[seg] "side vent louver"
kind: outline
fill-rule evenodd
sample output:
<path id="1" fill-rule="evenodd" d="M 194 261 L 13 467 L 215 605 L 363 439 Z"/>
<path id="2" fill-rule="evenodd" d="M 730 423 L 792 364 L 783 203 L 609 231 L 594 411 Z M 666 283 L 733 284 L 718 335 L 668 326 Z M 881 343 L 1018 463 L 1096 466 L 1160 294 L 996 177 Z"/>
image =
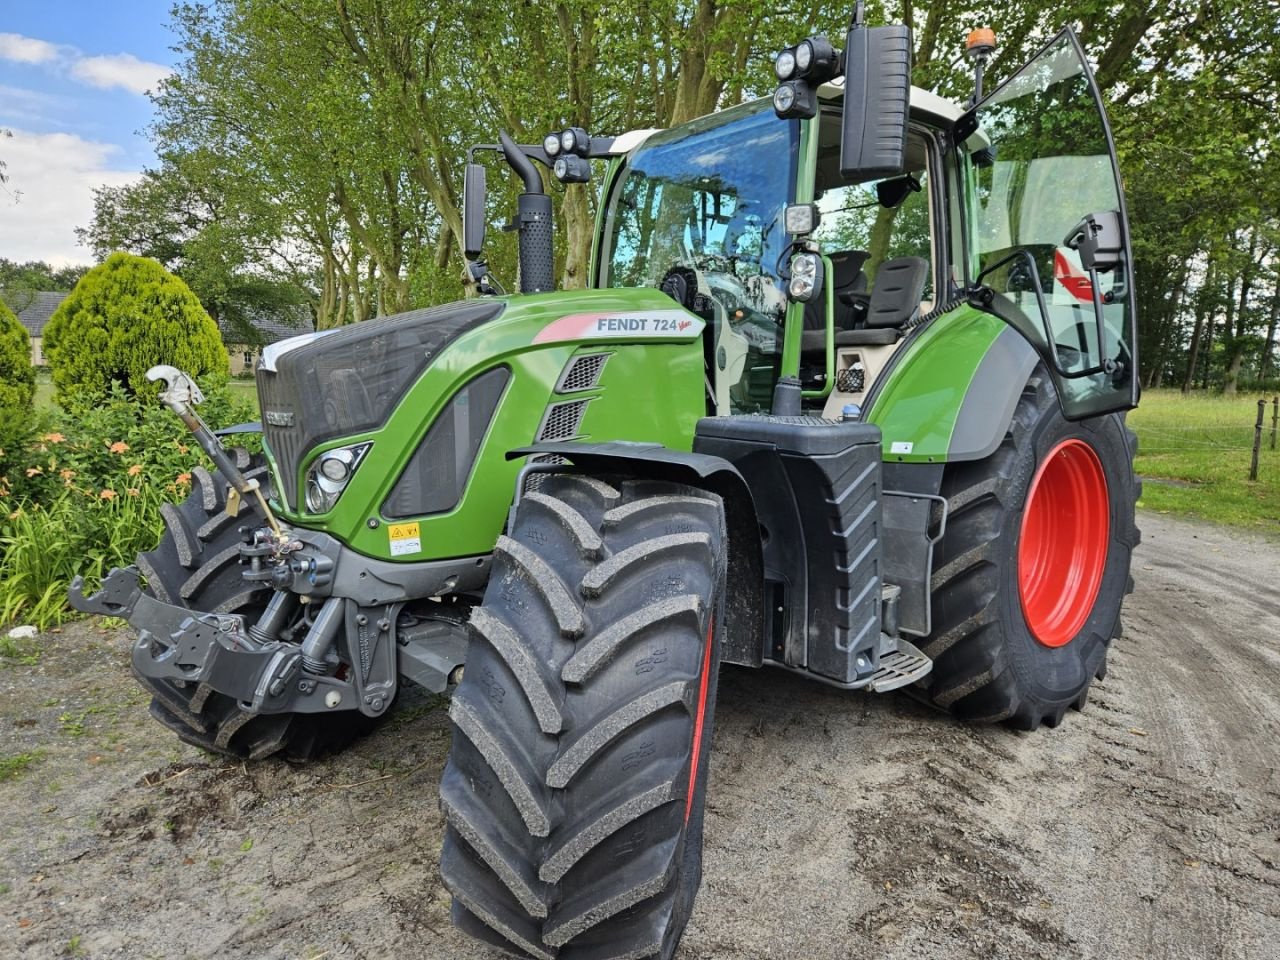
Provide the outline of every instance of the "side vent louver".
<path id="1" fill-rule="evenodd" d="M 536 437 L 536 442 L 571 439 L 578 436 L 581 423 L 589 400 L 579 400 L 553 404 L 548 408 Z"/>
<path id="2" fill-rule="evenodd" d="M 604 366 L 610 354 L 601 353 L 573 357 L 566 366 L 555 388 L 556 393 L 570 393 L 592 389 L 597 386 Z"/>

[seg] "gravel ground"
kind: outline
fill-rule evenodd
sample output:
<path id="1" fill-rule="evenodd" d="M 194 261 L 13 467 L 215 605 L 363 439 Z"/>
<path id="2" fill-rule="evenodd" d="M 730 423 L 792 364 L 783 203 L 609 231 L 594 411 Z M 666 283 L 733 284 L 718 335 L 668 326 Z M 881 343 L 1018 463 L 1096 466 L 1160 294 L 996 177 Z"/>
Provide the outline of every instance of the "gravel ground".
<path id="1" fill-rule="evenodd" d="M 1084 712 L 1037 734 L 962 726 L 901 696 L 848 695 L 780 673 L 726 669 L 722 679 L 708 812 L 704 883 L 679 958 L 1189 958 L 1280 959 L 1280 546 L 1239 534 L 1146 514 L 1123 637 Z M 0 781 L 0 956 L 36 958 L 438 958 L 492 960 L 498 955 L 454 933 L 435 867 L 443 828 L 434 793 L 449 741 L 443 700 L 405 696 L 389 726 L 338 758 L 299 768 L 275 760 L 247 765 L 214 760 L 177 742 L 147 717 L 145 698 L 128 675 L 125 632 L 80 623 L 41 637 L 37 663 L 0 667 L 0 757 L 38 753 L 31 765 Z"/>

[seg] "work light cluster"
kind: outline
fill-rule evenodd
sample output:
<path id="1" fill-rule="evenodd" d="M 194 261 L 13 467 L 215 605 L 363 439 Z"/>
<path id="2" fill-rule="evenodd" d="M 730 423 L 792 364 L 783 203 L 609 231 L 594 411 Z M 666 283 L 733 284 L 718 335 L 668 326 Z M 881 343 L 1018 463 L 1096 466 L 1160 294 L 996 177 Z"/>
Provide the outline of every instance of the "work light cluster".
<path id="1" fill-rule="evenodd" d="M 816 91 L 821 84 L 833 79 L 843 72 L 843 57 L 824 36 L 813 36 L 781 51 L 775 61 L 775 71 L 780 84 L 773 95 L 773 106 L 778 116 L 784 119 L 813 118 L 817 113 Z"/>
<path id="2" fill-rule="evenodd" d="M 549 133 L 543 140 L 543 149 L 552 163 L 552 169 L 557 179 L 565 183 L 587 183 L 590 179 L 590 163 L 588 159 L 592 139 L 583 128 L 571 127 L 558 132 Z"/>

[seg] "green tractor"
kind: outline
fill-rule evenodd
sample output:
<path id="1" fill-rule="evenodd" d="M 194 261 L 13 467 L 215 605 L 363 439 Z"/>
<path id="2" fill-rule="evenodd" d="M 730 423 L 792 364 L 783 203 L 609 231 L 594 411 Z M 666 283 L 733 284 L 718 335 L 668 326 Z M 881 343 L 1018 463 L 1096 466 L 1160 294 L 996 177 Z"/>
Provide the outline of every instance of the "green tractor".
<path id="1" fill-rule="evenodd" d="M 719 664 L 779 668 L 848 691 L 910 690 L 958 717 L 1034 729 L 1081 707 L 1117 633 L 1135 543 L 1133 444 L 1122 417 L 1137 401 L 1131 250 L 1114 149 L 1098 92 L 1076 36 L 1065 30 L 1004 84 L 982 96 L 981 66 L 995 41 L 980 30 L 971 39 L 980 90 L 966 108 L 909 86 L 910 32 L 903 26 L 866 27 L 856 13 L 842 50 L 815 36 L 779 55 L 777 94 L 669 129 L 602 138 L 569 128 L 536 145 L 490 144 L 525 184 L 518 201 L 519 295 L 497 295 L 482 259 L 484 167 L 467 166 L 464 243 L 481 296 L 284 341 L 265 349 L 257 373 L 266 457 L 228 452 L 194 412 L 200 391 L 176 368 L 151 372 L 212 459 L 184 503 L 163 507 L 164 539 L 88 597 L 74 584 L 71 601 L 82 610 L 125 617 L 138 633 L 131 660 L 159 721 L 188 743 L 235 757 L 304 759 L 338 749 L 385 718 L 405 681 L 451 695 L 452 745 L 439 793 L 447 828 L 440 866 L 460 928 L 510 953 L 544 959 L 672 957 L 700 886 L 703 814 Z M 607 163 L 588 290 L 554 291 L 551 208 L 537 163 L 565 182 L 587 181 L 595 160 Z"/>

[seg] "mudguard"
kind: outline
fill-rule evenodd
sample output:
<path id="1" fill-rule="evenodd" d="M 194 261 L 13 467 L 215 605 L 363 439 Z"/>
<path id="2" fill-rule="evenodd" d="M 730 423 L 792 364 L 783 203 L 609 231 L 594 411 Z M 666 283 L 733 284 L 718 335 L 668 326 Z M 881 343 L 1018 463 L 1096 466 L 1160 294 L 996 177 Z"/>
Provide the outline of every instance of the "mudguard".
<path id="1" fill-rule="evenodd" d="M 746 481 L 732 464 L 723 458 L 700 453 L 675 450 L 656 443 L 563 441 L 534 444 L 507 452 L 508 459 L 519 457 L 558 456 L 570 461 L 574 466 L 596 474 L 614 473 L 687 484 L 709 490 L 723 499 L 730 544 L 726 621 L 720 653 L 723 662 L 760 667 L 764 645 L 764 570 L 756 508 Z"/>
<path id="2" fill-rule="evenodd" d="M 1019 397 L 1040 356 L 1022 334 L 997 317 L 965 304 L 918 329 L 907 339 L 872 391 L 865 419 L 881 427 L 884 459 L 887 463 L 937 463 L 983 459 L 993 453 L 1005 435 Z"/>

